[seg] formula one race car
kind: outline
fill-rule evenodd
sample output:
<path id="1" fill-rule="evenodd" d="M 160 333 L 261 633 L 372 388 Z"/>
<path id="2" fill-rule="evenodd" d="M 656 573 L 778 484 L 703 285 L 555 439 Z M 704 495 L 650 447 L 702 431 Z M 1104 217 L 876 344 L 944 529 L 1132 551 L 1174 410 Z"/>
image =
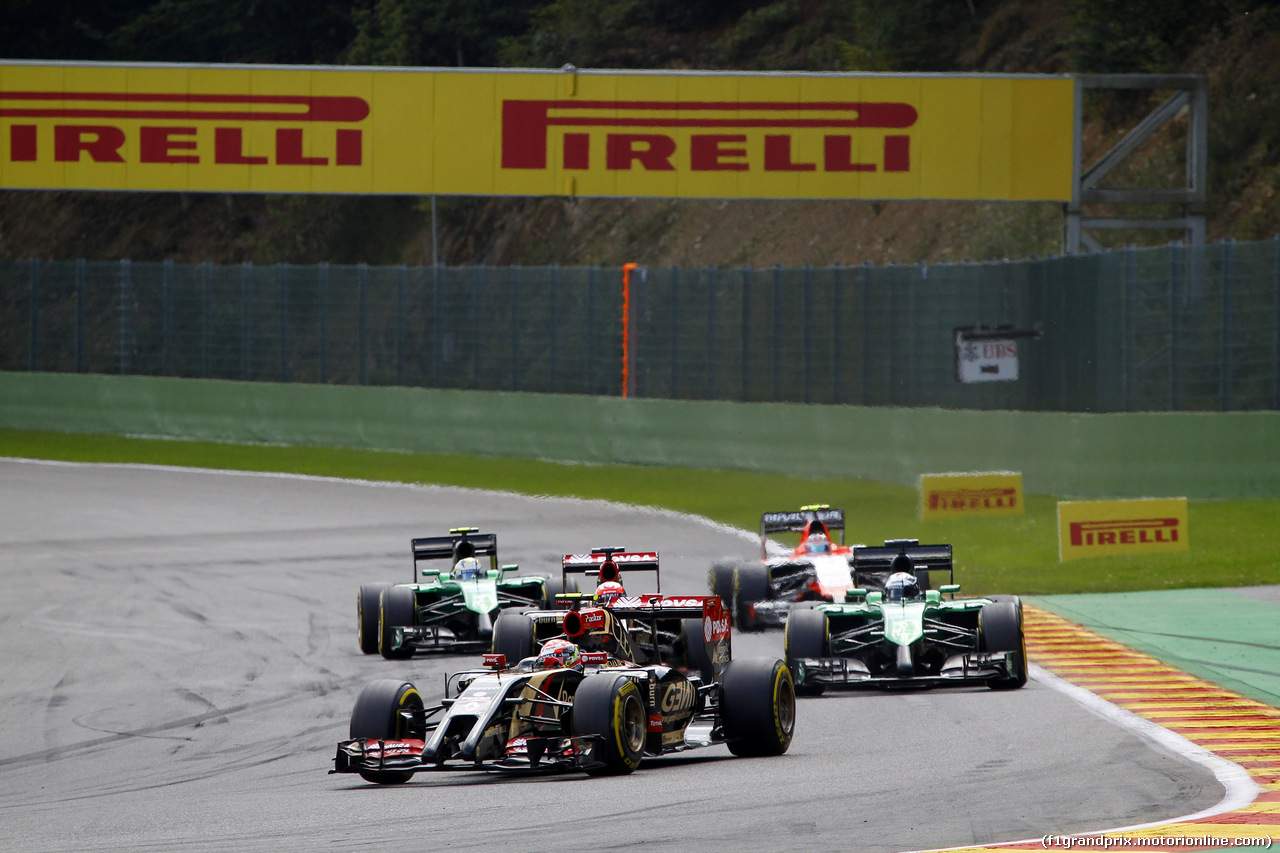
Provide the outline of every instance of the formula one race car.
<path id="1" fill-rule="evenodd" d="M 543 652 L 509 668 L 504 654 L 484 654 L 487 671 L 457 672 L 446 679 L 445 698 L 429 708 L 413 684 L 396 680 L 376 680 L 361 691 L 352 713 L 349 740 L 339 743 L 332 773 L 356 773 L 368 781 L 381 784 L 406 783 L 416 772 L 445 769 L 523 771 L 582 770 L 592 775 L 625 774 L 637 769 L 642 759 L 724 742 L 734 755 L 780 755 L 788 749 L 794 730 L 795 699 L 790 670 L 777 658 L 731 659 L 729 617 L 716 596 L 674 599 L 645 594 L 634 608 L 700 622 L 706 657 L 720 661 L 710 682 L 661 664 L 641 665 L 573 641 L 598 636 L 581 628 L 607 616 L 602 608 L 584 607 L 564 615 L 561 637 L 544 644 Z"/>
<path id="2" fill-rule="evenodd" d="M 870 591 L 860 586 L 847 592 L 843 603 L 818 604 L 811 609 L 792 609 L 785 625 L 785 655 L 799 695 L 819 695 L 826 687 L 849 688 L 865 685 L 891 687 L 984 683 L 994 689 L 1020 688 L 1027 682 L 1027 667 L 1020 600 L 1015 596 L 955 599 L 959 586 L 952 581 L 936 590 L 924 589 L 918 578 L 931 572 L 947 571 L 949 581 L 955 580 L 951 545 L 920 545 L 917 539 L 886 540 L 884 547 L 857 546 L 852 550 L 855 582 L 864 578 L 882 579 L 882 591 Z"/>
<path id="3" fill-rule="evenodd" d="M 575 591 L 557 595 L 547 611 L 515 609 L 503 612 L 494 624 L 492 650 L 513 661 L 534 654 L 544 641 L 564 634 L 588 650 L 602 650 L 617 658 L 647 665 L 662 664 L 700 675 L 704 682 L 712 680 L 717 661 L 707 656 L 702 621 L 698 614 L 681 616 L 670 606 L 676 602 L 689 602 L 689 606 L 698 607 L 703 597 L 662 598 L 658 554 L 654 552 L 628 552 L 623 547 L 597 548 L 588 554 L 564 555 L 559 586 Z M 625 573 L 653 572 L 658 596 L 628 596 L 622 582 Z M 576 592 L 580 584 L 578 574 L 599 583 L 593 596 Z M 651 607 L 651 600 L 667 601 L 667 607 Z M 576 612 L 588 614 L 579 619 Z"/>
<path id="4" fill-rule="evenodd" d="M 411 540 L 414 570 L 414 583 L 402 584 L 377 583 L 361 585 L 358 595 L 358 637 L 361 650 L 367 654 L 379 652 L 387 659 L 407 658 L 416 653 L 439 651 L 456 652 L 488 650 L 492 640 L 494 620 L 504 608 L 545 608 L 563 587 L 556 580 L 537 576 L 510 576 L 518 567 L 498 565 L 496 533 L 479 534 L 475 527 L 452 528 L 447 536 L 415 538 Z M 418 569 L 421 561 L 448 559 L 449 569 Z"/>
<path id="5" fill-rule="evenodd" d="M 812 505 L 793 511 L 763 513 L 761 520 L 761 562 L 723 562 L 713 565 L 708 576 L 710 590 L 732 604 L 734 623 L 740 630 L 751 631 L 783 627 L 792 603 L 808 601 L 842 602 L 846 592 L 854 587 L 850 563 L 853 549 L 844 544 L 844 512 L 821 505 Z M 769 559 L 767 551 L 768 535 L 782 532 L 801 533 L 800 542 L 788 555 Z M 831 534 L 838 531 L 839 541 L 834 541 Z"/>

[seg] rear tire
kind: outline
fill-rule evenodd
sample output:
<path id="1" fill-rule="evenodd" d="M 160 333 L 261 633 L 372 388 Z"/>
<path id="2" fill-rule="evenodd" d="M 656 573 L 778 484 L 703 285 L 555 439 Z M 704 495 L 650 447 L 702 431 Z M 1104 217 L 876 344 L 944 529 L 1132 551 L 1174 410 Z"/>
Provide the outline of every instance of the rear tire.
<path id="1" fill-rule="evenodd" d="M 734 574 L 734 622 L 741 631 L 758 631 L 763 629 L 752 614 L 752 606 L 758 601 L 768 599 L 770 578 L 768 567 L 760 563 L 749 563 L 738 566 Z"/>
<path id="2" fill-rule="evenodd" d="M 556 595 L 579 592 L 579 585 L 576 578 L 570 578 L 566 584 L 561 576 L 547 577 L 544 587 L 544 602 L 543 609 L 550 610 L 559 608 L 563 609 L 565 605 L 563 602 L 556 603 Z"/>
<path id="3" fill-rule="evenodd" d="M 395 627 L 413 627 L 416 623 L 416 597 L 413 589 L 409 587 L 391 585 L 381 591 L 378 628 L 379 644 L 378 649 L 384 658 L 393 660 L 411 657 L 413 653 L 412 649 L 403 647 L 396 649 L 392 648 Z"/>
<path id="4" fill-rule="evenodd" d="M 361 692 L 352 711 L 349 733 L 350 739 L 365 738 L 384 740 L 399 740 L 411 737 L 421 737 L 423 733 L 412 731 L 408 722 L 399 714 L 403 710 L 423 710 L 423 698 L 412 684 L 394 679 L 383 679 L 368 684 Z M 359 775 L 367 781 L 379 784 L 400 784 L 408 781 L 414 773 L 406 771 L 360 771 Z"/>
<path id="5" fill-rule="evenodd" d="M 761 756 L 780 755 L 786 752 L 794 735 L 795 705 L 794 683 L 790 672 L 782 661 L 772 658 L 760 657 L 732 660 L 721 673 L 719 708 L 728 748 L 736 756 Z"/>
<path id="6" fill-rule="evenodd" d="M 358 641 L 361 651 L 365 654 L 376 654 L 379 650 L 379 626 L 380 596 L 382 591 L 392 585 L 384 582 L 360 585 L 357 604 L 358 628 Z"/>
<path id="7" fill-rule="evenodd" d="M 818 696 L 824 692 L 824 684 L 802 684 L 798 663 L 800 659 L 829 657 L 829 626 L 826 614 L 820 610 L 793 608 L 788 615 L 784 635 L 784 652 L 787 665 L 795 683 L 796 696 Z"/>
<path id="8" fill-rule="evenodd" d="M 1000 600 L 984 606 L 980 611 L 979 632 L 982 648 L 988 652 L 1016 652 L 1013 676 L 1007 679 L 1000 679 L 989 682 L 991 689 L 1015 689 L 1023 687 L 1027 680 L 1027 660 L 1020 602 Z"/>
<path id="9" fill-rule="evenodd" d="M 507 666 L 513 666 L 523 659 L 537 653 L 536 645 L 535 624 L 525 612 L 504 612 L 495 620 L 492 638 L 492 653 L 506 655 Z"/>
<path id="10" fill-rule="evenodd" d="M 731 612 L 733 607 L 734 579 L 737 563 L 728 560 L 714 563 L 708 572 L 708 586 L 711 593 L 720 597 L 723 607 Z"/>
<path id="11" fill-rule="evenodd" d="M 631 773 L 639 766 L 643 753 L 647 727 L 647 722 L 641 692 L 635 682 L 625 676 L 601 674 L 583 678 L 573 698 L 571 729 L 574 736 L 598 736 L 604 739 L 595 746 L 595 756 L 604 763 L 586 770 L 591 775 L 618 775 Z"/>

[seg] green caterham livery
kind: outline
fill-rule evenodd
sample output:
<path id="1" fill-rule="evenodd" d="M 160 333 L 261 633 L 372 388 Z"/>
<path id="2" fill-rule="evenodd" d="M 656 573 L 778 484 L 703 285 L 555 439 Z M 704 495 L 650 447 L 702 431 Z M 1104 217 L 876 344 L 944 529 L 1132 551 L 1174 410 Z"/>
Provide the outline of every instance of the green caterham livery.
<path id="1" fill-rule="evenodd" d="M 785 626 L 786 659 L 800 695 L 818 695 L 827 688 L 882 687 L 920 687 L 964 683 L 983 683 L 995 689 L 1022 687 L 1028 680 L 1021 603 L 1015 595 L 957 599 L 951 545 L 920 545 L 917 539 L 886 540 L 885 546 L 855 546 L 851 563 L 856 588 L 847 591 L 844 602 L 791 610 Z M 935 590 L 923 581 L 930 572 L 948 572 L 948 583 Z M 867 592 L 868 581 L 883 587 L 883 591 Z"/>
<path id="2" fill-rule="evenodd" d="M 480 534 L 475 527 L 452 528 L 447 536 L 412 538 L 414 582 L 402 584 L 378 583 L 361 585 L 358 595 L 358 637 L 361 650 L 367 654 L 379 652 L 387 659 L 408 658 L 416 653 L 487 651 L 492 641 L 494 621 L 503 608 L 543 609 L 561 590 L 558 579 L 515 575 L 517 565 L 499 566 L 496 533 Z M 438 569 L 419 568 L 421 561 L 448 560 L 448 566 Z"/>

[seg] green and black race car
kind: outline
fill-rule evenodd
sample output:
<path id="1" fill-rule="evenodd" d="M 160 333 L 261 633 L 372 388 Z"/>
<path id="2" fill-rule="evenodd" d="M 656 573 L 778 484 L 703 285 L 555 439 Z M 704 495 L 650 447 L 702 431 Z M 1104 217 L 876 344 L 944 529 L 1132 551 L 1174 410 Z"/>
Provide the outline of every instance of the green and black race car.
<path id="1" fill-rule="evenodd" d="M 492 642 L 493 626 L 498 614 L 506 608 L 543 609 L 563 590 L 559 578 L 514 575 L 517 565 L 499 566 L 497 555 L 497 537 L 495 533 L 479 534 L 475 527 L 452 528 L 447 536 L 415 538 L 411 540 L 414 571 L 414 582 L 404 584 L 374 583 L 361 585 L 358 595 L 358 637 L 361 650 L 368 655 L 379 651 L 387 659 L 407 658 L 416 653 L 487 651 Z M 447 569 L 419 569 L 419 562 L 448 559 Z"/>
<path id="2" fill-rule="evenodd" d="M 1027 671 L 1021 602 L 1015 595 L 960 599 L 953 598 L 960 586 L 952 582 L 932 590 L 921 580 L 931 572 L 944 571 L 955 580 L 951 545 L 920 545 L 916 539 L 885 540 L 885 546 L 855 546 L 851 560 L 856 588 L 847 592 L 843 603 L 820 603 L 809 609 L 791 609 L 785 627 L 785 655 L 799 695 L 818 695 L 826 688 L 883 687 L 923 687 L 947 684 L 982 683 L 994 689 L 1020 688 L 1027 682 Z M 875 582 L 884 591 L 867 592 L 868 581 Z"/>

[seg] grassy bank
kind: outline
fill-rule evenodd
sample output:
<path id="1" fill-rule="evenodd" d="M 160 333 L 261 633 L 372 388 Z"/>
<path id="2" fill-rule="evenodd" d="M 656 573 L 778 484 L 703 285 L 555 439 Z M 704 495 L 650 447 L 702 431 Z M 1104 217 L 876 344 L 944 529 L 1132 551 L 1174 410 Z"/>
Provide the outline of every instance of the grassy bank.
<path id="1" fill-rule="evenodd" d="M 915 489 L 871 481 L 807 478 L 681 468 L 567 465 L 529 460 L 434 455 L 304 447 L 252 446 L 71 434 L 0 430 L 0 456 L 91 462 L 140 463 L 252 471 L 266 471 L 397 482 L 471 487 L 540 495 L 602 499 L 693 513 L 749 530 L 757 529 L 761 512 L 820 502 L 845 509 L 850 541 L 874 543 L 886 538 L 909 537 L 955 545 L 957 579 L 967 592 L 1053 594 L 1280 583 L 1280 536 L 1276 532 L 1280 500 L 1192 501 L 1189 508 L 1191 550 L 1185 553 L 1086 559 L 1062 564 L 1057 559 L 1056 497 L 1029 495 L 1024 516 L 920 522 Z"/>

